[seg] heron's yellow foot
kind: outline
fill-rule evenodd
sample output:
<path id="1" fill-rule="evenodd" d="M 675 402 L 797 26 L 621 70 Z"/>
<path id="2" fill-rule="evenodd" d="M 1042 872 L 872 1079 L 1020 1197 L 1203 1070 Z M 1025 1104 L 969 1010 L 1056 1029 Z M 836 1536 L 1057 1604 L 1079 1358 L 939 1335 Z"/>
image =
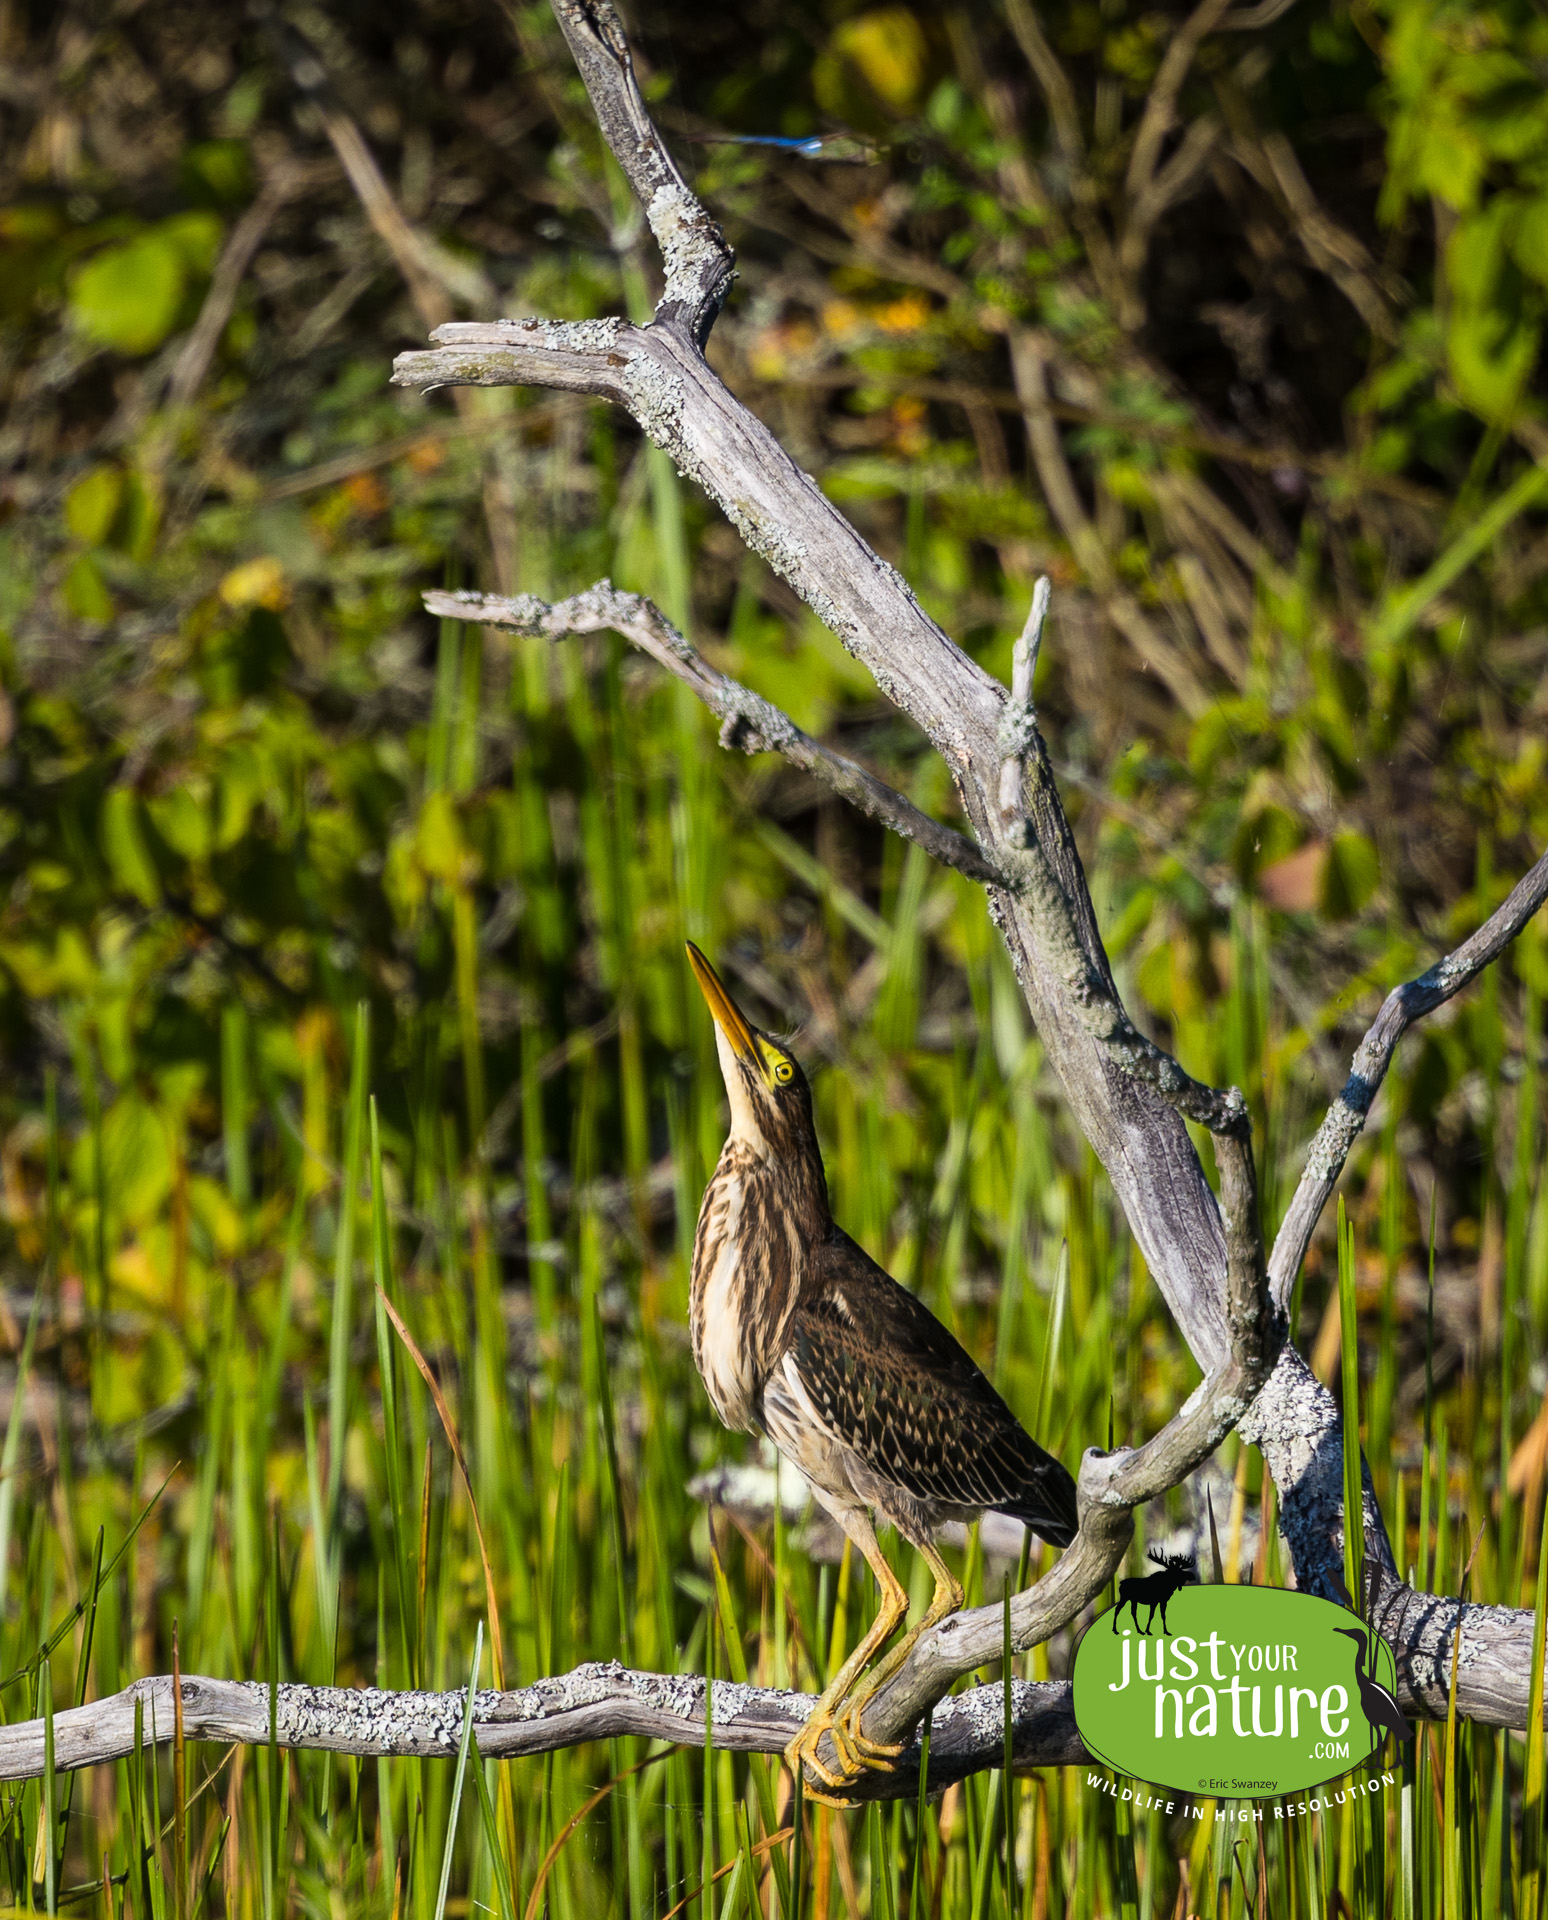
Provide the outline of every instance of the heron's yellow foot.
<path id="1" fill-rule="evenodd" d="M 838 1739 L 833 1710 L 820 1702 L 785 1750 L 784 1759 L 794 1778 L 808 1767 L 822 1785 L 832 1790 L 841 1790 L 853 1780 L 858 1769 L 847 1761 Z M 819 1755 L 817 1749 L 822 1737 L 828 1734 L 834 1735 L 843 1771 L 834 1771 Z"/>
<path id="2" fill-rule="evenodd" d="M 807 1784 L 804 1788 L 804 1796 L 808 1801 L 814 1801 L 831 1808 L 847 1811 L 859 1808 L 863 1803 L 857 1800 L 842 1798 L 822 1791 Z"/>
<path id="3" fill-rule="evenodd" d="M 898 1760 L 906 1749 L 905 1743 L 888 1743 L 875 1740 L 862 1731 L 860 1723 L 862 1711 L 874 1690 L 865 1688 L 847 1704 L 837 1717 L 833 1731 L 834 1741 L 846 1763 L 879 1771 L 894 1771 Z"/>

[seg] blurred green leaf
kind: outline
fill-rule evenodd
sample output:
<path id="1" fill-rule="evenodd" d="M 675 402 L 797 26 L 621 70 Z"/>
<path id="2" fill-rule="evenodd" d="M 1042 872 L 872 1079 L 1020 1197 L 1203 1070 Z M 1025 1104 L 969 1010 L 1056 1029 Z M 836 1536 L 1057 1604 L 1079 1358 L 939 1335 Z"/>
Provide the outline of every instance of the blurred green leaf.
<path id="1" fill-rule="evenodd" d="M 114 787 L 102 803 L 101 846 L 117 883 L 147 907 L 155 906 L 161 899 L 160 882 L 140 829 L 138 797 L 128 788 Z"/>
<path id="2" fill-rule="evenodd" d="M 199 142 L 189 148 L 183 158 L 181 172 L 190 197 L 218 207 L 240 204 L 251 196 L 254 186 L 252 163 L 246 144 L 238 140 L 227 139 Z"/>
<path id="3" fill-rule="evenodd" d="M 95 556 L 81 553 L 72 563 L 65 575 L 61 590 L 61 597 L 67 609 L 82 619 L 103 624 L 112 618 L 115 610 L 114 601 Z"/>
<path id="4" fill-rule="evenodd" d="M 176 320 L 186 286 L 187 270 L 183 254 L 165 235 L 145 234 L 133 241 L 101 251 L 84 263 L 74 276 L 71 288 L 71 312 L 81 331 L 98 344 L 133 355 L 149 353 L 163 341 Z"/>
<path id="5" fill-rule="evenodd" d="M 70 310 L 75 323 L 86 336 L 98 344 L 131 355 L 144 355 L 160 345 L 177 321 L 190 279 L 208 272 L 218 249 L 222 225 L 214 213 L 190 212 L 172 217 L 124 243 L 100 249 L 76 269 L 70 284 Z"/>
<path id="6" fill-rule="evenodd" d="M 1330 919 L 1347 919 L 1359 912 L 1373 896 L 1380 882 L 1380 861 L 1376 849 L 1366 837 L 1358 832 L 1346 831 L 1333 836 L 1322 871 L 1320 909 Z"/>
<path id="7" fill-rule="evenodd" d="M 197 784 L 190 780 L 181 781 L 146 802 L 146 811 L 158 834 L 177 853 L 187 860 L 198 861 L 207 857 L 213 843 L 213 828 L 205 783 L 200 779 Z"/>

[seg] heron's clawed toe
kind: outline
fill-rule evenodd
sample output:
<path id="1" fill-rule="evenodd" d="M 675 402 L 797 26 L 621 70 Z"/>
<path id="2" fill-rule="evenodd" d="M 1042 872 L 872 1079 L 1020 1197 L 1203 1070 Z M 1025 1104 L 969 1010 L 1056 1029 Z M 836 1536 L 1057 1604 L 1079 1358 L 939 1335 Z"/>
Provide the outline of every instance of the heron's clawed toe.
<path id="1" fill-rule="evenodd" d="M 843 1798 L 814 1787 L 808 1783 L 803 1790 L 806 1799 L 837 1810 L 849 1811 L 858 1809 L 863 1803 L 857 1800 Z"/>
<path id="2" fill-rule="evenodd" d="M 853 1781 L 859 1770 L 852 1755 L 846 1758 L 831 1709 L 819 1704 L 784 1751 L 784 1759 L 794 1777 L 807 1770 L 827 1789 L 841 1790 Z M 840 1757 L 841 1771 L 835 1771 L 819 1756 L 818 1747 L 823 1736 L 832 1733 Z M 815 1791 L 808 1782 L 808 1792 Z"/>
<path id="3" fill-rule="evenodd" d="M 906 1749 L 905 1743 L 890 1743 L 878 1741 L 863 1733 L 860 1723 L 862 1711 L 869 1696 L 868 1692 L 866 1697 L 855 1699 L 837 1719 L 834 1730 L 835 1744 L 843 1737 L 844 1746 L 850 1750 L 858 1764 L 879 1771 L 894 1771 L 900 1758 Z"/>
<path id="4" fill-rule="evenodd" d="M 834 1797 L 853 1785 L 865 1771 L 894 1771 L 905 1747 L 875 1741 L 861 1731 L 859 1724 L 860 1702 L 842 1709 L 842 1701 L 832 1710 L 819 1706 L 785 1750 L 784 1758 L 793 1775 L 806 1768 L 807 1795 L 832 1806 L 853 1807 L 861 1803 Z M 817 1751 L 823 1736 L 830 1736 L 838 1759 L 838 1771 L 828 1764 Z M 812 1785 L 812 1775 L 819 1784 Z"/>

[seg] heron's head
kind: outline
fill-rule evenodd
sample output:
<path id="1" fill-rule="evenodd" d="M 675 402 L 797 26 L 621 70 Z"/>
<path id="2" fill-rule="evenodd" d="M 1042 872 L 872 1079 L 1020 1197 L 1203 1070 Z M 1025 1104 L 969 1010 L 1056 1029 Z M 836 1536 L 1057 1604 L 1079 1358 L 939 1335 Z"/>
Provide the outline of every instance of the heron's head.
<path id="1" fill-rule="evenodd" d="M 1334 1632 L 1355 1642 L 1362 1651 L 1366 1650 L 1367 1642 L 1366 1635 L 1363 1630 L 1347 1629 L 1333 1629 Z"/>
<path id="2" fill-rule="evenodd" d="M 809 1084 L 798 1062 L 784 1045 L 749 1023 L 702 952 L 690 942 L 686 949 L 696 979 L 714 1017 L 718 1055 L 731 1109 L 731 1137 L 772 1161 L 787 1165 L 800 1160 L 819 1160 Z"/>

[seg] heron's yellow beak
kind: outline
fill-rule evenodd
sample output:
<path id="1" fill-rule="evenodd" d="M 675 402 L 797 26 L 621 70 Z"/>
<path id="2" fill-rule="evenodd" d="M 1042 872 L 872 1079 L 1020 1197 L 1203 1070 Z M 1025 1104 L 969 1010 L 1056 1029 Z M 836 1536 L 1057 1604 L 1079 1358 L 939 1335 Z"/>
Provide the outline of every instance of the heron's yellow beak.
<path id="1" fill-rule="evenodd" d="M 687 952 L 693 972 L 715 1020 L 736 1055 L 762 1067 L 752 1030 L 730 996 L 713 968 L 700 950 L 691 942 L 686 942 Z"/>

